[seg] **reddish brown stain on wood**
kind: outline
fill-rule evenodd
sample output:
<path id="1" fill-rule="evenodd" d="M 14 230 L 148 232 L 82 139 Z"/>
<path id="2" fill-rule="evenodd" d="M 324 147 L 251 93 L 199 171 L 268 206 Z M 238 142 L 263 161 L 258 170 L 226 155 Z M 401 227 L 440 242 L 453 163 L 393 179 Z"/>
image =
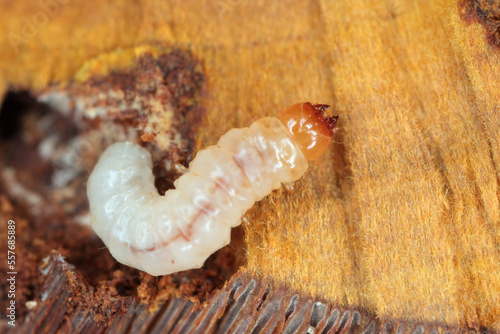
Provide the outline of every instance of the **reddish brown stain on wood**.
<path id="1" fill-rule="evenodd" d="M 486 38 L 489 44 L 498 48 L 500 48 L 500 2 L 491 0 L 460 0 L 458 5 L 460 14 L 463 21 L 469 24 L 477 21 L 483 26 L 486 31 Z"/>

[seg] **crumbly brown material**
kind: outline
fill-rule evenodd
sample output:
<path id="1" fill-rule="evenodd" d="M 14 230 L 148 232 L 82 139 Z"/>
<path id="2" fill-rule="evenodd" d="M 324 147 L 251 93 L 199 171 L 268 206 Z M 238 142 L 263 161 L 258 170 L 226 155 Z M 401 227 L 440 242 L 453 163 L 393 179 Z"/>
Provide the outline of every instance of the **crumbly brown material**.
<path id="1" fill-rule="evenodd" d="M 27 301 L 41 301 L 39 266 L 56 249 L 74 268 L 69 277 L 72 294 L 62 316 L 67 316 L 73 312 L 73 305 L 93 310 L 93 321 L 105 323 L 128 307 L 132 301 L 147 303 L 150 309 L 170 298 L 185 296 L 195 302 L 203 299 L 226 282 L 245 260 L 243 246 L 243 231 L 240 227 L 232 231 L 233 243 L 209 258 L 203 268 L 157 278 L 118 264 L 91 229 L 86 192 L 86 178 L 104 147 L 117 140 L 134 140 L 145 143 L 152 152 L 156 163 L 154 171 L 159 192 L 163 192 L 172 186 L 172 181 L 180 175 L 174 164 L 186 165 L 191 159 L 195 131 L 203 120 L 203 109 L 196 103 L 204 83 L 204 76 L 198 61 L 189 54 L 178 49 L 153 57 L 149 53 L 137 58 L 135 68 L 126 72 L 115 72 L 106 77 L 93 78 L 84 83 L 76 83 L 64 86 L 54 85 L 38 93 L 37 100 L 28 94 L 13 93 L 7 96 L 2 112 L 0 179 L 0 214 L 3 221 L 12 220 L 16 221 L 17 283 L 17 320 L 22 321 L 29 312 L 26 306 Z M 136 94 L 124 104 L 115 96 L 130 95 L 129 90 Z M 0 306 L 4 309 L 8 301 L 3 288 L 0 297 Z M 170 124 L 163 123 L 157 110 L 163 110 Z M 161 129 L 161 138 L 173 138 L 170 142 L 157 140 L 156 135 Z M 0 270 L 7 272 L 6 261 L 1 261 Z M 155 82 L 154 88 L 144 88 L 144 83 Z M 6 241 L 6 231 L 2 230 L 0 237 Z M 99 115 L 92 113 L 98 109 Z"/>
<path id="2" fill-rule="evenodd" d="M 119 299 L 116 294 L 100 294 L 87 284 L 79 273 L 55 250 L 51 255 L 44 259 L 42 266 L 40 299 L 23 324 L 17 330 L 28 332 L 54 332 L 59 331 L 67 333 L 92 332 L 133 333 L 329 333 L 427 333 L 439 332 L 454 333 L 464 333 L 461 329 L 450 327 L 437 323 L 431 324 L 382 320 L 363 310 L 343 307 L 297 293 L 283 286 L 276 285 L 271 279 L 260 279 L 244 271 L 237 272 L 220 290 L 215 292 L 201 305 L 184 298 L 173 297 L 160 303 L 153 309 L 139 299 L 130 296 Z M 114 284 L 122 281 L 124 277 L 115 277 Z M 100 314 L 105 308 L 107 314 Z"/>

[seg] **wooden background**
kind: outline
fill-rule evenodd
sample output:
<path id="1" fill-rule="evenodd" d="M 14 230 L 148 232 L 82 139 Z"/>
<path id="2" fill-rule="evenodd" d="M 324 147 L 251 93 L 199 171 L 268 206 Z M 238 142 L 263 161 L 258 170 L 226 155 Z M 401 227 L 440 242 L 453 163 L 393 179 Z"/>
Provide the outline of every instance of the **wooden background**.
<path id="1" fill-rule="evenodd" d="M 208 110 L 204 128 L 197 136 L 197 149 L 214 143 L 221 134 L 234 126 L 246 126 L 263 115 L 273 115 L 286 105 L 302 101 L 332 104 L 332 112 L 340 115 L 341 128 L 329 153 L 314 163 L 292 192 L 277 191 L 246 214 L 251 224 L 245 226 L 248 262 L 244 270 L 267 276 L 313 296 L 369 310 L 384 318 L 416 319 L 500 330 L 500 229 L 499 202 L 500 152 L 500 58 L 498 21 L 500 10 L 492 1 L 414 1 L 390 0 L 282 1 L 278 2 L 235 0 L 189 1 L 118 1 L 113 4 L 97 1 L 48 0 L 40 2 L 0 2 L 0 95 L 10 89 L 30 88 L 35 92 L 52 83 L 84 80 L 89 76 L 128 66 L 134 56 L 161 46 L 175 46 L 189 50 L 203 63 L 209 83 L 203 102 Z"/>

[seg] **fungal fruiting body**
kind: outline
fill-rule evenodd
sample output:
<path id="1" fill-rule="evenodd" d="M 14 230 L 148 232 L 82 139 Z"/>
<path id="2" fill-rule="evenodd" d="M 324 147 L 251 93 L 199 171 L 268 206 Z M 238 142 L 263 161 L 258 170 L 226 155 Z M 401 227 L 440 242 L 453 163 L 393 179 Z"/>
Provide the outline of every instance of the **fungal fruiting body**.
<path id="1" fill-rule="evenodd" d="M 100 158 L 88 180 L 87 189 L 93 228 L 119 262 L 155 275 L 163 275 L 184 270 L 201 267 L 208 256 L 229 243 L 231 228 L 240 224 L 242 215 L 258 201 L 285 182 L 294 181 L 301 177 L 308 167 L 308 162 L 320 156 L 326 149 L 331 140 L 337 118 L 325 116 L 325 110 L 330 106 L 307 103 L 293 104 L 280 112 L 277 117 L 266 117 L 255 122 L 247 128 L 232 129 L 220 138 L 218 144 L 199 151 L 189 166 L 189 171 L 174 182 L 175 188 L 160 196 L 155 188 L 151 157 L 148 151 L 136 144 L 129 142 L 116 143 L 107 148 Z"/>

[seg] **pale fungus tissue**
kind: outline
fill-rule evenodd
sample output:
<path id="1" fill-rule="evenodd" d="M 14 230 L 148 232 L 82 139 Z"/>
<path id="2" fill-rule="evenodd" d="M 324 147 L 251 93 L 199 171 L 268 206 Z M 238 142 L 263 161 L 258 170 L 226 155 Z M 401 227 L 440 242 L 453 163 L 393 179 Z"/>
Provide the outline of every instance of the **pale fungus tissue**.
<path id="1" fill-rule="evenodd" d="M 241 223 L 241 217 L 255 202 L 260 200 L 283 183 L 295 181 L 303 175 L 308 166 L 308 162 L 317 158 L 325 151 L 331 141 L 338 116 L 328 117 L 324 111 L 330 106 L 306 102 L 288 106 L 275 117 L 266 117 L 256 121 L 247 128 L 232 129 L 222 136 L 217 144 L 200 151 L 189 165 L 189 171 L 174 181 L 175 188 L 160 196 L 155 188 L 151 155 L 147 150 L 132 142 L 121 142 L 113 144 L 105 150 L 88 179 L 87 191 L 93 228 L 109 249 L 116 260 L 126 265 L 145 271 L 152 275 L 163 275 L 194 268 L 199 268 L 210 255 L 230 242 L 230 230 Z"/>

